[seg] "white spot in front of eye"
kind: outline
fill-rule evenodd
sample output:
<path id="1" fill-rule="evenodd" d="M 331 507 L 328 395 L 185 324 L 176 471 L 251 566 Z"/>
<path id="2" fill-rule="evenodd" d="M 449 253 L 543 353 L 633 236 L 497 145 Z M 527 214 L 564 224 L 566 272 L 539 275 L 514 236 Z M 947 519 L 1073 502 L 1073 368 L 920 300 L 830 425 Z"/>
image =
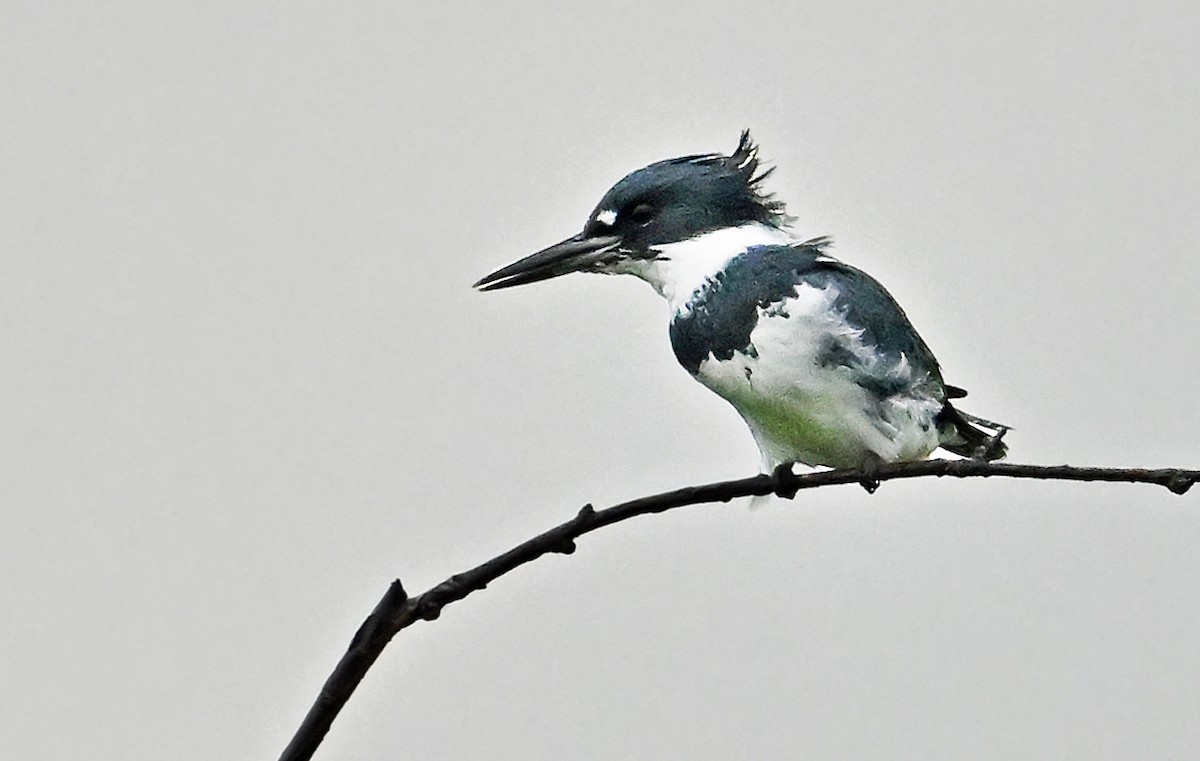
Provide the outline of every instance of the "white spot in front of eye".
<path id="1" fill-rule="evenodd" d="M 617 212 L 611 209 L 607 209 L 599 212 L 596 217 L 596 221 L 602 225 L 610 227 L 614 225 L 617 217 Z"/>

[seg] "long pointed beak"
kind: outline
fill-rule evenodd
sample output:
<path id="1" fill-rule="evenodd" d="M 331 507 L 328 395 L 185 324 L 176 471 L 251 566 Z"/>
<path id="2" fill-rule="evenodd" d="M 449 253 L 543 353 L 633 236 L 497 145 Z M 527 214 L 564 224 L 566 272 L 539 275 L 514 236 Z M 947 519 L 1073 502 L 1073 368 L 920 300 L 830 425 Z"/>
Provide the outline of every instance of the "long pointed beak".
<path id="1" fill-rule="evenodd" d="M 497 270 L 477 281 L 473 286 L 483 291 L 501 289 L 548 279 L 584 269 L 604 258 L 620 242 L 617 236 L 604 236 L 584 237 L 582 233 L 553 245 Z"/>

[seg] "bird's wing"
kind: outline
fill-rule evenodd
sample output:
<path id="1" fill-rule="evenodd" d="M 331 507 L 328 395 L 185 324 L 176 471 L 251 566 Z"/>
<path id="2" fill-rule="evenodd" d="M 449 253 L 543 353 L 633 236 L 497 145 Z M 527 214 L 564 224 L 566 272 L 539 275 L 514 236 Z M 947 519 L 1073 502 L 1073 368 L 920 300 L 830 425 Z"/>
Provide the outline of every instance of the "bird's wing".
<path id="1" fill-rule="evenodd" d="M 672 321 L 671 340 L 678 360 L 694 375 L 707 357 L 726 361 L 738 352 L 754 351 L 750 337 L 760 318 L 798 294 L 805 285 L 831 293 L 833 312 L 845 322 L 844 345 L 834 342 L 828 346 L 828 363 L 851 366 L 864 384 L 877 386 L 882 396 L 894 392 L 899 378 L 885 369 L 893 368 L 904 359 L 931 394 L 944 400 L 946 393 L 936 359 L 890 294 L 872 277 L 824 253 L 830 240 L 823 238 L 797 244 L 758 246 L 747 250 L 725 269 Z M 887 362 L 863 362 L 863 347 Z"/>
<path id="2" fill-rule="evenodd" d="M 865 273 L 824 254 L 800 258 L 796 272 L 800 281 L 820 287 L 834 287 L 838 294 L 834 302 L 835 308 L 841 311 L 848 323 L 861 329 L 863 340 L 884 354 L 903 355 L 916 370 L 927 373 L 931 384 L 926 386 L 944 405 L 937 419 L 941 446 L 964 457 L 981 457 L 988 460 L 1004 458 L 1008 447 L 1000 440 L 1009 427 L 959 411 L 949 400 L 967 396 L 965 389 L 944 384 L 936 358 L 912 325 L 901 307 L 882 285 Z M 869 369 L 864 368 L 869 375 L 860 382 L 870 386 Z"/>
<path id="3" fill-rule="evenodd" d="M 865 272 L 828 257 L 816 258 L 809 270 L 798 273 L 803 282 L 813 285 L 836 288 L 838 295 L 834 303 L 851 325 L 862 330 L 864 342 L 887 354 L 904 354 L 910 362 L 937 375 L 941 382 L 938 363 L 932 352 L 913 326 L 902 308 L 881 284 Z"/>
<path id="4" fill-rule="evenodd" d="M 959 389 L 946 387 L 936 358 L 909 320 L 902 308 L 885 288 L 871 276 L 825 253 L 830 240 L 822 238 L 795 245 L 761 251 L 761 262 L 770 262 L 768 267 L 785 269 L 793 288 L 800 284 L 831 290 L 836 294 L 832 305 L 849 326 L 861 332 L 861 341 L 878 353 L 898 360 L 902 355 L 918 376 L 924 375 L 928 379 L 926 388 L 942 399 L 966 394 Z"/>

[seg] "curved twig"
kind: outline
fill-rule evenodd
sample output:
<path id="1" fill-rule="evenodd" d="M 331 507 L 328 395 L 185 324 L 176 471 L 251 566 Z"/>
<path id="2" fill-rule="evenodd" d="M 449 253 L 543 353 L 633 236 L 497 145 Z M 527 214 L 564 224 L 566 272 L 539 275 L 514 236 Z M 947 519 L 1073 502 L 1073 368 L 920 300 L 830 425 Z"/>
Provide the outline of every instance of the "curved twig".
<path id="1" fill-rule="evenodd" d="M 1141 483 L 1162 485 L 1174 493 L 1182 495 L 1200 479 L 1199 470 L 1167 469 L 1130 469 L 1029 465 L 978 460 L 931 460 L 880 465 L 868 475 L 856 470 L 826 470 L 796 475 L 787 466 L 771 474 L 684 488 L 637 499 L 598 511 L 586 504 L 575 517 L 466 572 L 455 575 L 416 597 L 408 597 L 400 581 L 396 579 L 354 636 L 351 645 L 321 689 L 320 694 L 281 757 L 281 761 L 305 761 L 311 758 L 334 720 L 372 664 L 395 634 L 419 620 L 435 620 L 444 607 L 463 598 L 516 568 L 549 553 L 572 554 L 577 538 L 602 527 L 638 516 L 691 505 L 728 501 L 741 497 L 773 494 L 790 499 L 800 490 L 824 486 L 931 476 L 976 477 L 994 476 L 1033 479 Z"/>

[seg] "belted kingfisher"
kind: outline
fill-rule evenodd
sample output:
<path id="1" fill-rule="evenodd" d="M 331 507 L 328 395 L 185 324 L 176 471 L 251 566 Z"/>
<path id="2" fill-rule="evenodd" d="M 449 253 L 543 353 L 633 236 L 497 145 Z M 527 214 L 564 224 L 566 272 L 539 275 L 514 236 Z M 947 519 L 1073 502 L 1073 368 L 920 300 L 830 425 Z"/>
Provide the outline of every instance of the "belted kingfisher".
<path id="1" fill-rule="evenodd" d="M 576 271 L 634 275 L 649 283 L 671 306 L 670 339 L 677 360 L 693 377 L 730 402 L 746 421 L 757 443 L 766 471 L 797 461 L 812 466 L 858 468 L 868 475 L 881 463 L 924 459 L 940 446 L 958 455 L 992 460 L 1005 456 L 1006 447 L 1000 440 L 1007 427 L 958 411 L 950 402 L 967 392 L 944 383 L 937 360 L 891 295 L 873 277 L 829 255 L 829 237 L 798 241 L 785 231 L 791 220 L 783 204 L 760 187 L 775 168 L 759 170 L 758 147 L 744 130 L 734 153 L 693 155 L 656 162 L 622 178 L 603 197 L 578 234 L 495 271 L 473 285 L 485 291 L 531 283 Z"/>

